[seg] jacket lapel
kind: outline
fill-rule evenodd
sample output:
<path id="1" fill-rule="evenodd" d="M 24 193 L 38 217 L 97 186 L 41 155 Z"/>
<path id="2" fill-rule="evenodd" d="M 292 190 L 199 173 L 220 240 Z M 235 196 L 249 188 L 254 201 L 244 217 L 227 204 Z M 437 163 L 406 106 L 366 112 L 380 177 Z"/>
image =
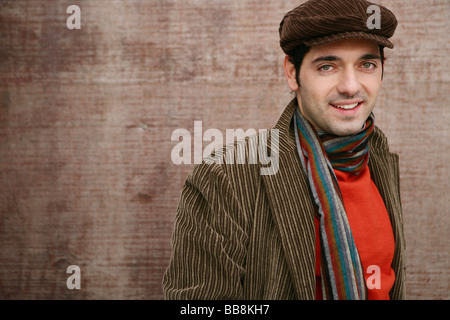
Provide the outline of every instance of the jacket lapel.
<path id="1" fill-rule="evenodd" d="M 377 127 L 370 141 L 370 155 L 369 166 L 371 177 L 379 192 L 383 200 L 391 222 L 395 244 L 395 248 L 392 266 L 394 270 L 396 279 L 390 294 L 390 299 L 405 299 L 405 269 L 404 271 L 405 263 L 404 259 L 405 247 L 405 242 L 403 230 L 403 224 L 401 203 L 399 177 L 399 160 L 397 155 L 389 153 L 387 139 Z"/>
<path id="2" fill-rule="evenodd" d="M 291 120 L 297 106 L 296 98 L 286 107 L 275 129 L 279 129 L 279 146 L 278 150 L 279 168 L 276 174 L 262 176 L 263 182 L 267 190 L 267 195 L 275 223 L 279 230 L 285 255 L 298 298 L 303 299 L 315 299 L 315 241 L 314 206 L 311 199 L 307 178 L 302 169 L 297 152 Z"/>

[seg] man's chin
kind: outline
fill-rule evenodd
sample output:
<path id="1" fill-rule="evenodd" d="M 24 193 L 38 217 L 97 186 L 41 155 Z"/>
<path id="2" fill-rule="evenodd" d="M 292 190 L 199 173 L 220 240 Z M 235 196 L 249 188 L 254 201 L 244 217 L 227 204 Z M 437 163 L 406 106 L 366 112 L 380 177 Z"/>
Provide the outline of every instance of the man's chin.
<path id="1" fill-rule="evenodd" d="M 326 131 L 331 134 L 338 136 L 347 136 L 354 135 L 360 132 L 363 128 L 365 121 L 358 120 L 358 121 L 354 120 L 356 121 L 337 122 L 339 121 L 334 122 Z"/>

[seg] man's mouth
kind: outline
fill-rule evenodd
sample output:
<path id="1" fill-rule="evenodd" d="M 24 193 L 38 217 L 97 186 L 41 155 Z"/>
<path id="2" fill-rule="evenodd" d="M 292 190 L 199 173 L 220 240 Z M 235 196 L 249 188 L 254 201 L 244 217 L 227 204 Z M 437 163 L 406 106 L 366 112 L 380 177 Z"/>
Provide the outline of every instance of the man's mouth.
<path id="1" fill-rule="evenodd" d="M 361 104 L 363 103 L 361 102 L 355 102 L 357 103 L 347 104 L 338 104 L 340 105 L 330 104 L 333 106 L 337 108 L 343 109 L 345 110 L 349 110 L 353 109 L 357 107 Z"/>

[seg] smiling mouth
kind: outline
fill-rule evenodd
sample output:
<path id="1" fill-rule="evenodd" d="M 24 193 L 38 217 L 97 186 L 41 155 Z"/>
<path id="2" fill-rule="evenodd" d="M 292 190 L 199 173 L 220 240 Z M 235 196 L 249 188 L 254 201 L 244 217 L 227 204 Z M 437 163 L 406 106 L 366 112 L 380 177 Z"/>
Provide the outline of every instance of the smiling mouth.
<path id="1" fill-rule="evenodd" d="M 339 105 L 329 104 L 332 105 L 334 107 L 341 109 L 347 110 L 351 110 L 357 107 L 363 103 L 361 102 L 357 102 L 359 103 L 355 103 L 346 105 Z"/>

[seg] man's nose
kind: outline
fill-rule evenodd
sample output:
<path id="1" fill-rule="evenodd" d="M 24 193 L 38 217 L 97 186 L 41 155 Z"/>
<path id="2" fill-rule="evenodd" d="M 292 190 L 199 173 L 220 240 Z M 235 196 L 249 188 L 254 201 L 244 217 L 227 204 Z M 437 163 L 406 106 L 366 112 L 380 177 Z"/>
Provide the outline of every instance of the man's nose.
<path id="1" fill-rule="evenodd" d="M 342 74 L 338 84 L 337 89 L 340 94 L 345 95 L 350 97 L 354 96 L 360 91 L 361 87 L 361 85 L 358 78 L 356 73 L 355 70 L 351 69 L 346 69 Z"/>

